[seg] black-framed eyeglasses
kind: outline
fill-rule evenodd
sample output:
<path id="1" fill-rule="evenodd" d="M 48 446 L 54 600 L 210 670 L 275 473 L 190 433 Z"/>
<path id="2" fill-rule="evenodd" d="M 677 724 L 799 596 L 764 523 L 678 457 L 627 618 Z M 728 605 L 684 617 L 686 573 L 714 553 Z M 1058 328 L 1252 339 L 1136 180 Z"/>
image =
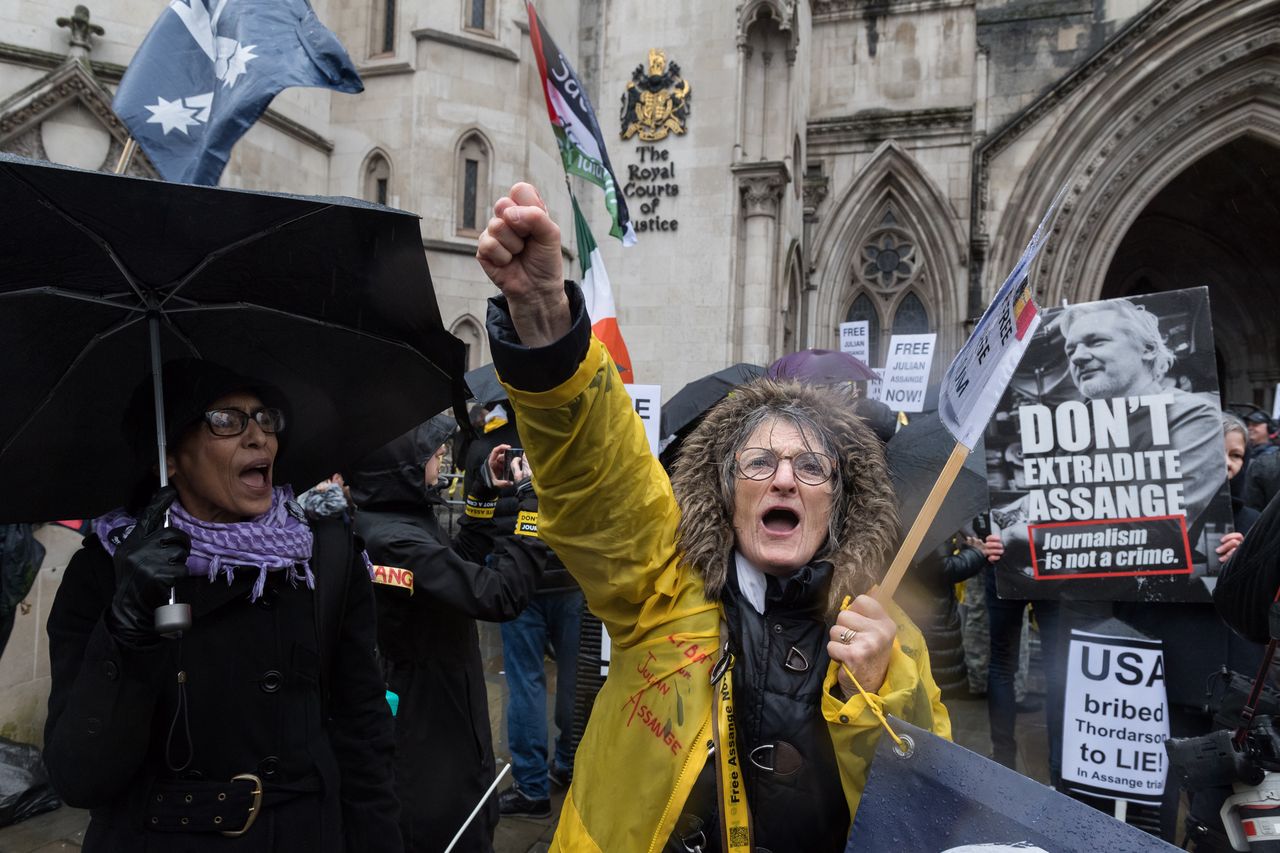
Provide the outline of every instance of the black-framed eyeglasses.
<path id="1" fill-rule="evenodd" d="M 835 460 L 826 454 L 810 451 L 806 451 L 790 456 L 780 457 L 769 448 L 750 447 L 742 450 L 736 456 L 735 472 L 738 477 L 753 480 L 764 480 L 774 475 L 781 459 L 786 459 L 790 461 L 795 478 L 802 483 L 809 485 L 821 485 L 833 479 L 836 468 Z"/>
<path id="2" fill-rule="evenodd" d="M 213 435 L 224 437 L 241 435 L 247 428 L 250 419 L 254 420 L 265 433 L 275 434 L 283 431 L 285 426 L 285 415 L 281 409 L 261 407 L 249 412 L 234 408 L 224 408 L 209 410 L 204 413 L 204 419 Z"/>

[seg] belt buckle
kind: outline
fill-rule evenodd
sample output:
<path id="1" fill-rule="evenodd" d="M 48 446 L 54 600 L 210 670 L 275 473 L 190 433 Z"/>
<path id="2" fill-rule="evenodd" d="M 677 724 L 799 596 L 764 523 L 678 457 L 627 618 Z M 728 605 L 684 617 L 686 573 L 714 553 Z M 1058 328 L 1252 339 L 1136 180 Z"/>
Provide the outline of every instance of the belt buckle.
<path id="1" fill-rule="evenodd" d="M 244 824 L 239 830 L 229 831 L 221 831 L 222 836 L 237 837 L 244 835 L 253 825 L 261 809 L 263 790 L 262 780 L 257 776 L 249 773 L 243 773 L 233 777 L 230 782 L 241 781 L 247 781 L 253 783 L 254 787 L 252 794 L 252 803 L 249 808 L 247 818 Z"/>

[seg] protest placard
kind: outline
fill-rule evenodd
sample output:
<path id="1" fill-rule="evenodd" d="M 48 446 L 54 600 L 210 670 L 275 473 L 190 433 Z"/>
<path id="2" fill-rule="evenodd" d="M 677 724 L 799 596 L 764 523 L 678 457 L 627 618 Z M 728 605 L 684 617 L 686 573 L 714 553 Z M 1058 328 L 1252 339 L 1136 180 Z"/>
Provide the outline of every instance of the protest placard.
<path id="1" fill-rule="evenodd" d="M 924 410 L 925 400 L 936 342 L 936 333 L 907 335 L 894 335 L 891 339 L 882 384 L 879 390 L 880 400 L 895 411 L 920 412 Z"/>
<path id="2" fill-rule="evenodd" d="M 938 416 L 956 442 L 875 593 L 879 601 L 891 599 L 970 451 L 976 447 L 996 406 L 1025 351 L 1040 321 L 1039 311 L 1027 279 L 1030 267 L 1048 235 L 1048 227 L 1067 190 L 1064 185 L 1053 200 L 1016 265 L 999 288 L 970 336 L 947 368 L 939 394 Z"/>
<path id="3" fill-rule="evenodd" d="M 870 380 L 867 384 L 867 398 L 871 400 L 882 401 L 882 389 L 884 384 L 885 368 L 872 368 L 873 372 L 879 377 L 877 380 Z"/>
<path id="4" fill-rule="evenodd" d="M 1068 596 L 1098 600 L 1208 601 L 1218 566 L 1214 550 L 1233 519 L 1226 482 L 1220 404 L 1207 290 L 1200 288 L 1049 309 L 987 432 L 988 468 L 993 522 L 999 527 L 1007 550 L 996 579 L 1001 597 L 1038 599 Z"/>
<path id="5" fill-rule="evenodd" d="M 853 356 L 864 362 L 869 364 L 869 320 L 843 322 L 839 324 L 840 350 Z"/>
<path id="6" fill-rule="evenodd" d="M 947 853 L 1169 853 L 1178 849 L 1154 836 L 1115 819 L 1101 811 L 938 736 L 891 717 L 888 724 L 905 743 L 909 738 L 909 751 L 895 750 L 896 743 L 886 735 L 880 738 L 846 847 L 846 853 L 873 851 L 937 851 Z"/>
<path id="7" fill-rule="evenodd" d="M 659 454 L 661 438 L 660 431 L 661 407 L 661 385 L 628 384 L 624 386 L 632 399 L 635 410 L 644 424 L 647 438 L 651 449 L 655 456 Z"/>
<path id="8" fill-rule="evenodd" d="M 1069 790 L 1093 796 L 1159 807 L 1165 784 L 1168 759 L 1163 745 L 1170 733 L 1161 641 L 1146 638 L 1116 620 L 1110 620 L 1088 631 L 1071 630 L 1063 716 L 1062 781 Z"/>

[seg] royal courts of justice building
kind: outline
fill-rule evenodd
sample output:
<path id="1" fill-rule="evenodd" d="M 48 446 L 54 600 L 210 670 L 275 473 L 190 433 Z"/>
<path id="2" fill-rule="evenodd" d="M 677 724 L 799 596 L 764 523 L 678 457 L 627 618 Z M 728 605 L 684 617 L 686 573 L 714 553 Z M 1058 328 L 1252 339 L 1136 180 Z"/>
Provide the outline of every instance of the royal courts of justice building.
<path id="1" fill-rule="evenodd" d="M 1280 239 L 1280 1 L 1257 0 L 539 0 L 538 14 L 588 88 L 640 234 L 629 250 L 611 238 L 600 192 L 584 186 L 578 190 L 603 253 L 638 382 L 662 384 L 666 392 L 734 361 L 766 364 L 787 350 L 836 346 L 839 321 L 869 320 L 873 363 L 882 363 L 890 333 L 938 332 L 935 380 L 1018 256 L 1059 186 L 1069 191 L 1032 279 L 1040 302 L 1047 305 L 1208 285 L 1224 400 L 1270 405 L 1280 374 Z M 491 202 L 517 179 L 536 182 L 560 221 L 569 222 L 568 198 L 520 0 L 315 0 L 316 11 L 345 43 L 367 86 L 360 96 L 294 88 L 284 93 L 238 145 L 221 182 L 225 186 L 363 197 L 420 213 L 422 240 L 445 322 L 468 344 L 471 367 L 487 361 L 483 303 L 492 290 L 472 257 Z M 95 0 L 79 11 L 70 0 L 0 1 L 0 150 L 96 169 L 111 169 L 128 134 L 110 108 L 114 86 L 164 4 L 159 0 Z M 670 119 L 637 128 L 626 108 L 644 89 Z M 571 228 L 566 228 L 566 258 L 577 257 Z M 131 172 L 155 175 L 144 156 Z"/>

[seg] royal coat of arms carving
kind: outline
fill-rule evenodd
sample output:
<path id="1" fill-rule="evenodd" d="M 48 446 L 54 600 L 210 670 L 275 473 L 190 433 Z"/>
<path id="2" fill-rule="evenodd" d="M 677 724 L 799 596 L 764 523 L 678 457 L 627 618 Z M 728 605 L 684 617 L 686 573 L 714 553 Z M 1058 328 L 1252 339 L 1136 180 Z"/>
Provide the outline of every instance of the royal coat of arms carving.
<path id="1" fill-rule="evenodd" d="M 685 133 L 690 107 L 691 85 L 680 76 L 680 67 L 674 62 L 668 64 L 665 51 L 650 48 L 647 68 L 639 64 L 634 71 L 632 80 L 627 83 L 622 99 L 621 136 L 624 140 L 636 135 L 641 141 L 655 142 L 666 138 L 669 133 L 680 135 Z"/>

